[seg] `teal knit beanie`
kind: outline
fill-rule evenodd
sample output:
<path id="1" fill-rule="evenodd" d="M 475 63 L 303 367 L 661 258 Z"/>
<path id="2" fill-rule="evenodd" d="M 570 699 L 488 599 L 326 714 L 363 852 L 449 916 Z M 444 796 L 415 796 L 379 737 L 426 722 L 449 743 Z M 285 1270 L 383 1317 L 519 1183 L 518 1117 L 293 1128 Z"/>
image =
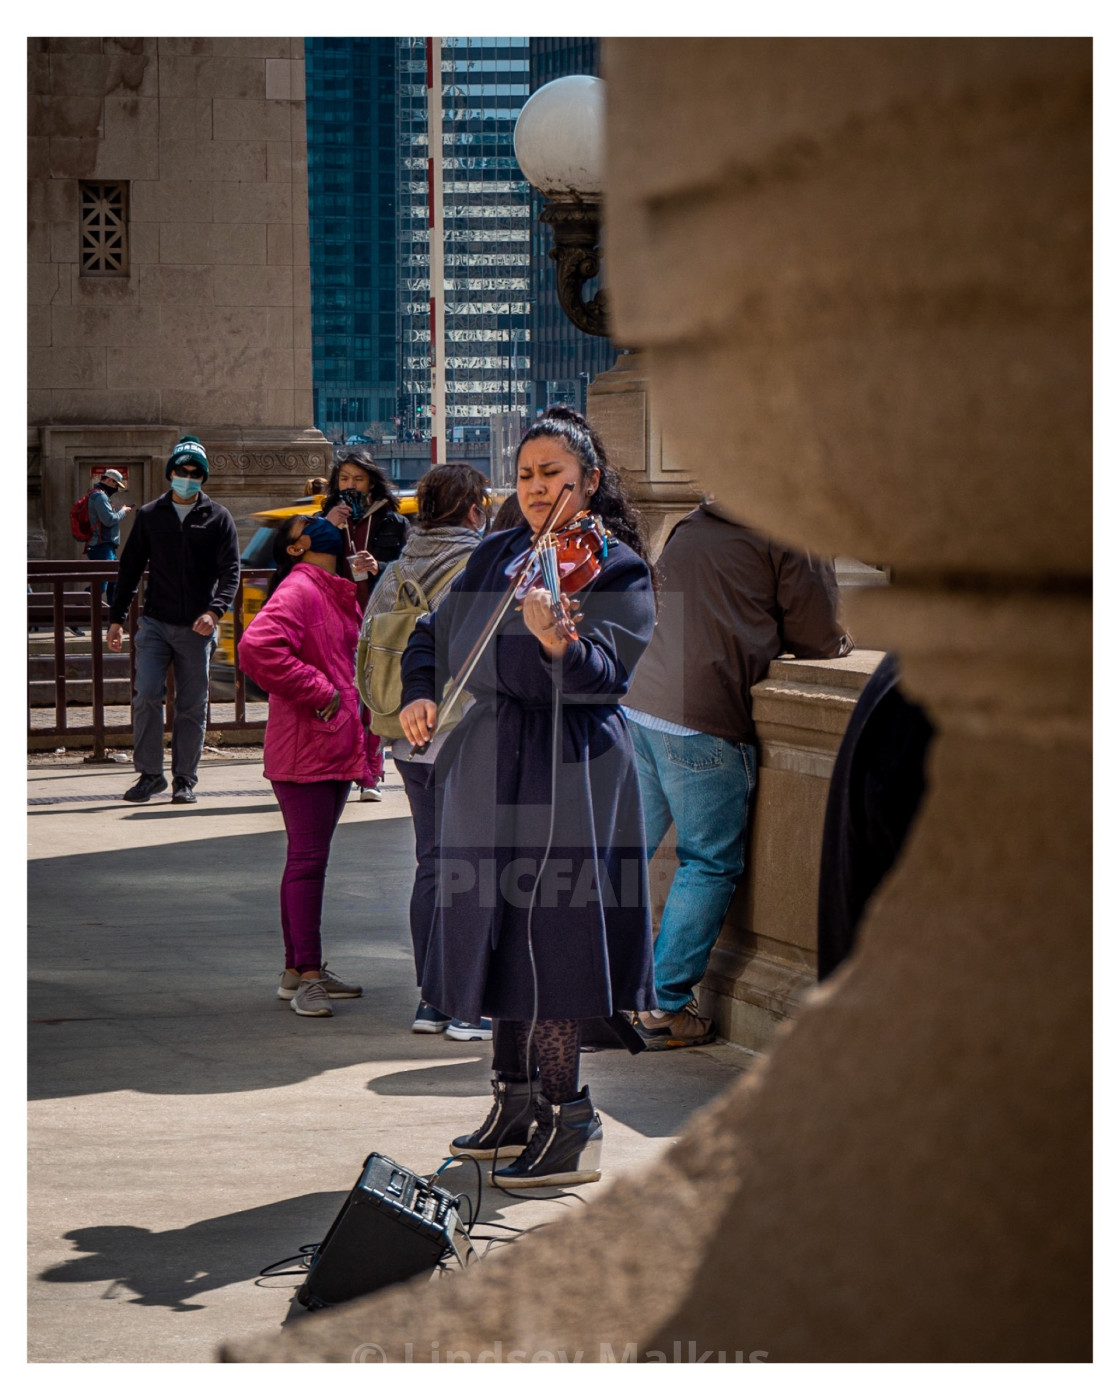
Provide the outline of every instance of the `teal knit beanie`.
<path id="1" fill-rule="evenodd" d="M 179 465 L 194 468 L 201 468 L 204 473 L 204 480 L 208 480 L 210 468 L 206 451 L 198 438 L 192 435 L 183 435 L 175 446 L 166 464 L 165 477 L 170 480 L 173 467 Z"/>

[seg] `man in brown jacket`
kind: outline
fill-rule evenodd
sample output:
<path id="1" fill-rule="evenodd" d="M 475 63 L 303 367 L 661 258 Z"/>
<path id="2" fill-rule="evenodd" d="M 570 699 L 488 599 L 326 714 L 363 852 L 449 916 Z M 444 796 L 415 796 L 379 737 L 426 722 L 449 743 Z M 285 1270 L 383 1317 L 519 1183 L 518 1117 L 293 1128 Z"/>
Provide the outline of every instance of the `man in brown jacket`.
<path id="1" fill-rule="evenodd" d="M 710 497 L 675 526 L 659 558 L 660 590 L 658 622 L 651 642 L 634 673 L 626 704 L 639 770 L 648 857 L 652 857 L 672 821 L 676 823 L 678 867 L 666 903 L 655 948 L 655 976 L 659 1011 L 640 1013 L 635 1024 L 650 1050 L 704 1044 L 715 1037 L 710 1020 L 701 1017 L 694 997 L 744 865 L 744 843 L 751 799 L 757 780 L 757 751 L 750 692 L 774 658 L 786 652 L 802 658 L 837 657 L 851 651 L 852 643 L 837 622 L 838 589 L 832 564 L 782 546 L 725 516 Z"/>

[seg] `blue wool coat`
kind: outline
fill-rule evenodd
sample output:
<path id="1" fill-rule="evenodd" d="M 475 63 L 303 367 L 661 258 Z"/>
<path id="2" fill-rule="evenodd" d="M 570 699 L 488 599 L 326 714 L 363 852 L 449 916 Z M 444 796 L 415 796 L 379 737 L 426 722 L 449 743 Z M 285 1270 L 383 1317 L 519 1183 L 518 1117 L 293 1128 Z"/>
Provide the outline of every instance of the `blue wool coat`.
<path id="1" fill-rule="evenodd" d="M 479 662 L 468 688 L 474 704 L 451 733 L 436 763 L 437 820 L 440 839 L 436 908 L 421 981 L 423 999 L 458 1018 L 584 1019 L 655 1007 L 647 870 L 639 787 L 630 735 L 620 705 L 633 669 L 653 634 L 654 602 L 648 568 L 629 547 L 614 541 L 599 576 L 581 594 L 580 637 L 555 661 L 547 656 L 513 608 Z M 525 526 L 490 536 L 480 545 L 436 612 L 418 622 L 404 655 L 402 703 L 435 698 L 461 665 L 509 583 L 505 568 L 529 545 L 530 533 Z"/>

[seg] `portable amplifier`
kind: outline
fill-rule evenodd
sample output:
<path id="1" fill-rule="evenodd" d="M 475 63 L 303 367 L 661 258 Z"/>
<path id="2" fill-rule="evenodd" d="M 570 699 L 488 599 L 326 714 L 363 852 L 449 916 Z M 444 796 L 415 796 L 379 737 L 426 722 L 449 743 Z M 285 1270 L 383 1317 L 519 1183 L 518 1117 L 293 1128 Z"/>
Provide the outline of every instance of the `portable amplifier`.
<path id="1" fill-rule="evenodd" d="M 462 1261 L 458 1240 L 465 1237 L 456 1208 L 456 1198 L 375 1151 L 367 1157 L 360 1176 L 312 1258 L 308 1276 L 296 1294 L 298 1302 L 310 1310 L 330 1306 L 432 1270 L 450 1247 Z"/>

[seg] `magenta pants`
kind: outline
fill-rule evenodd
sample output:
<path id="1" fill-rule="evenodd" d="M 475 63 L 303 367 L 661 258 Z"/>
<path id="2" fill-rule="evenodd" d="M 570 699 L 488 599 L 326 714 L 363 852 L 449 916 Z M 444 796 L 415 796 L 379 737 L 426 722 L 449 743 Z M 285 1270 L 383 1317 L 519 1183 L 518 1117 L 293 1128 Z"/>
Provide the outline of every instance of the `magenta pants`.
<path id="1" fill-rule="evenodd" d="M 351 785 L 349 780 L 329 780 L 307 783 L 282 782 L 273 780 L 272 785 L 281 809 L 287 836 L 287 858 L 280 889 L 281 920 L 285 949 L 285 966 L 303 972 L 317 970 L 322 966 L 321 919 L 325 877 L 333 833 L 343 810 Z"/>

